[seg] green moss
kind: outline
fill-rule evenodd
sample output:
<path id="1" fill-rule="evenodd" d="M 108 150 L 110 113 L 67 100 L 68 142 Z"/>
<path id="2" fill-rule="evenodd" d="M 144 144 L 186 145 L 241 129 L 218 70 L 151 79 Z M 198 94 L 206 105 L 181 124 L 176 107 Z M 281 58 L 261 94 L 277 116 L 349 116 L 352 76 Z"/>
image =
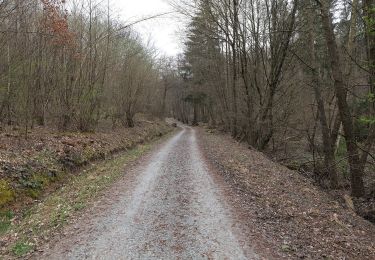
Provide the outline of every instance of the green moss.
<path id="1" fill-rule="evenodd" d="M 14 199 L 14 193 L 12 189 L 6 180 L 0 180 L 0 207 L 1 207 L 6 204 L 10 202 Z"/>
<path id="2" fill-rule="evenodd" d="M 99 152 L 92 147 L 87 147 L 89 148 L 84 149 L 82 153 L 82 160 L 85 161 L 89 161 L 98 157 L 99 157 Z"/>
<path id="3" fill-rule="evenodd" d="M 43 237 L 53 230 L 58 230 L 67 223 L 70 217 L 89 205 L 100 193 L 122 176 L 124 175 L 124 166 L 133 161 L 143 154 L 151 148 L 151 144 L 146 145 L 140 145 L 132 149 L 103 161 L 90 165 L 79 174 L 69 176 L 63 172 L 63 167 L 59 167 L 55 165 L 44 165 L 38 168 L 39 172 L 29 175 L 27 180 L 27 186 L 23 186 L 23 192 L 29 192 L 31 196 L 39 196 L 45 187 L 55 180 L 70 178 L 68 185 L 47 197 L 42 203 L 22 212 L 21 220 L 13 227 L 11 232 L 17 233 L 19 241 L 15 244 L 7 245 L 6 250 L 19 257 L 23 256 L 34 249 L 32 237 Z M 9 233 L 9 227 L 6 227 Z M 55 161 L 60 164 L 60 161 Z"/>
<path id="4" fill-rule="evenodd" d="M 41 191 L 37 189 L 35 189 L 29 188 L 31 189 L 27 189 L 26 194 L 30 197 L 34 199 L 38 199 L 41 193 Z"/>
<path id="5" fill-rule="evenodd" d="M 34 199 L 40 198 L 38 197 L 40 196 L 42 189 L 50 183 L 50 180 L 44 174 L 40 173 L 34 173 L 31 178 L 25 182 L 25 186 L 27 187 L 26 192 L 27 195 Z"/>
<path id="6" fill-rule="evenodd" d="M 49 171 L 51 172 L 36 173 L 32 175 L 31 179 L 26 182 L 25 184 L 27 188 L 26 190 L 26 194 L 32 198 L 35 199 L 39 198 L 44 188 L 48 186 L 50 183 L 55 181 L 59 179 L 59 173 L 58 175 L 56 171 Z"/>
<path id="7" fill-rule="evenodd" d="M 40 188 L 44 188 L 43 187 L 48 185 L 51 181 L 51 179 L 47 174 L 43 173 L 41 174 L 34 174 L 33 179 L 32 177 L 33 182 L 37 183 L 38 184 Z"/>

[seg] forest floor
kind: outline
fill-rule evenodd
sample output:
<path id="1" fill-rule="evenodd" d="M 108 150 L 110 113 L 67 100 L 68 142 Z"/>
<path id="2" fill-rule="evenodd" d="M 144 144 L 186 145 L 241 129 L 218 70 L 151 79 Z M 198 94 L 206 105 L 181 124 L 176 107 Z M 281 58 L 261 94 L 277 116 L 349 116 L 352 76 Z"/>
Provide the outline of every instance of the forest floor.
<path id="1" fill-rule="evenodd" d="M 344 203 L 338 202 L 333 195 L 327 193 L 312 182 L 312 180 L 272 161 L 263 154 L 235 141 L 231 137 L 212 130 L 200 130 L 201 141 L 208 159 L 237 194 L 237 198 L 231 203 L 245 220 L 249 231 L 248 235 L 254 242 L 256 252 L 258 247 L 262 249 L 266 248 L 270 251 L 289 259 L 375 259 L 375 226 L 358 215 Z"/>
<path id="2" fill-rule="evenodd" d="M 181 126 L 182 130 L 151 145 L 141 146 L 113 159 L 92 166 L 67 186 L 43 200 L 33 207 L 8 237 L 14 243 L 0 252 L 6 259 L 21 256 L 34 259 L 182 259 L 198 258 L 210 259 L 375 259 L 375 226 L 357 215 L 312 183 L 309 179 L 270 160 L 264 155 L 234 141 L 231 137 L 211 130 Z"/>
<path id="3" fill-rule="evenodd" d="M 330 194 L 335 200 L 349 204 L 359 215 L 375 224 L 375 161 L 373 156 L 369 156 L 365 171 L 363 175 L 366 194 L 360 198 L 350 198 L 350 190 L 351 186 L 349 166 L 347 162 L 347 152 L 345 142 L 342 138 L 336 153 L 336 165 L 340 181 L 340 189 L 334 191 L 330 187 L 330 182 L 324 166 L 324 157 L 322 154 L 323 144 L 315 139 L 316 150 L 314 155 L 311 149 L 311 145 L 307 142 L 306 137 L 297 132 L 291 132 L 290 137 L 280 136 L 275 138 L 279 140 L 271 144 L 264 152 L 271 160 L 287 167 L 290 169 L 298 172 L 312 181 L 314 185 L 320 187 Z M 375 155 L 375 146 L 371 153 Z M 279 142 L 279 145 L 274 145 Z"/>
<path id="4" fill-rule="evenodd" d="M 103 128 L 95 133 L 61 132 L 44 128 L 35 128 L 28 133 L 27 140 L 18 129 L 6 129 L 0 135 L 0 256 L 6 254 L 22 255 L 33 249 L 41 240 L 46 239 L 56 230 L 60 229 L 70 216 L 86 207 L 87 202 L 94 198 L 122 175 L 124 165 L 134 161 L 149 149 L 152 142 L 172 131 L 173 127 L 164 122 L 152 119 L 148 120 L 143 115 L 138 115 L 135 128 L 119 128 L 115 130 L 108 128 Z"/>

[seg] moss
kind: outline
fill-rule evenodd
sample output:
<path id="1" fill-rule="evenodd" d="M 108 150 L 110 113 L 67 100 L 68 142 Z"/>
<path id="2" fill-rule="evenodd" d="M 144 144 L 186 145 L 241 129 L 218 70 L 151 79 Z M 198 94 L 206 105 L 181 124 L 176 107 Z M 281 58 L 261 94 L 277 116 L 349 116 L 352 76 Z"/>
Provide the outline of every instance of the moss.
<path id="1" fill-rule="evenodd" d="M 90 205 L 100 193 L 124 175 L 124 166 L 134 161 L 151 148 L 152 143 L 144 145 L 139 145 L 134 149 L 126 151 L 108 159 L 89 166 L 80 173 L 69 176 L 69 182 L 61 189 L 47 197 L 43 202 L 23 211 L 19 221 L 16 226 L 12 226 L 11 233 L 18 233 L 18 240 L 15 245 L 11 240 L 6 246 L 6 253 L 11 252 L 19 257 L 23 256 L 34 249 L 33 238 L 44 238 L 54 230 L 58 230 L 68 222 L 71 216 L 79 214 L 80 211 Z M 62 168 L 48 166 L 48 170 L 43 169 L 36 174 L 35 173 L 29 177 L 30 182 L 41 183 L 44 188 L 48 185 L 48 181 L 61 179 L 64 180 L 68 177 Z M 38 192 L 44 191 L 28 186 L 24 186 L 24 191 L 28 190 L 34 196 L 39 196 Z M 154 140 L 159 138 L 150 138 Z M 52 170 L 53 168 L 59 170 Z"/>
<path id="2" fill-rule="evenodd" d="M 6 204 L 10 202 L 14 199 L 14 193 L 12 189 L 6 180 L 0 180 L 0 207 L 1 207 Z"/>
<path id="3" fill-rule="evenodd" d="M 50 184 L 52 178 L 51 178 L 45 173 L 42 173 L 38 174 L 34 174 L 32 180 L 36 183 L 38 183 L 39 187 L 42 188 L 47 185 Z"/>
<path id="4" fill-rule="evenodd" d="M 47 171 L 49 172 L 38 173 L 34 173 L 30 179 L 30 180 L 26 181 L 27 186 L 26 193 L 27 195 L 34 199 L 38 199 L 46 186 L 47 188 L 49 184 L 59 179 L 58 176 L 60 175 L 55 171 Z"/>
<path id="5" fill-rule="evenodd" d="M 34 199 L 38 199 L 41 193 L 42 192 L 38 189 L 34 189 L 30 188 L 31 189 L 27 189 L 26 194 L 30 197 Z"/>
<path id="6" fill-rule="evenodd" d="M 86 147 L 82 152 L 82 157 L 86 158 L 84 159 L 88 158 L 87 159 L 91 158 L 95 156 L 96 152 L 95 148 L 91 147 Z"/>

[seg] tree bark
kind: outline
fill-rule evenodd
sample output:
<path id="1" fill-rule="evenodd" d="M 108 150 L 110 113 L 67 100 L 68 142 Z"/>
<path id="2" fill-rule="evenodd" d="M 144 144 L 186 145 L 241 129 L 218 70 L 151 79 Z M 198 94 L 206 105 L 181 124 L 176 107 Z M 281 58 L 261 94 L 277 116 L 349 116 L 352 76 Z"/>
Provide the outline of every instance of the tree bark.
<path id="1" fill-rule="evenodd" d="M 343 124 L 343 128 L 347 147 L 349 166 L 350 167 L 352 195 L 356 197 L 361 197 L 365 194 L 363 179 L 363 172 L 361 171 L 359 153 L 355 139 L 353 123 L 350 109 L 347 102 L 345 85 L 343 79 L 343 73 L 340 66 L 338 50 L 332 24 L 331 15 L 329 9 L 329 4 L 328 0 L 323 0 L 325 1 L 318 2 L 322 18 L 322 26 L 324 31 L 326 43 L 328 51 L 328 57 L 334 81 L 334 87 L 339 109 L 341 120 Z"/>
<path id="2" fill-rule="evenodd" d="M 334 143 L 331 137 L 330 131 L 326 114 L 325 106 L 322 95 L 321 90 L 321 86 L 318 71 L 318 66 L 316 58 L 315 43 L 316 39 L 314 31 L 313 22 L 312 11 L 306 12 L 308 23 L 308 30 L 307 39 L 309 46 L 309 58 L 311 62 L 312 85 L 316 100 L 318 109 L 318 115 L 321 127 L 323 141 L 324 155 L 324 164 L 327 172 L 330 179 L 330 183 L 332 188 L 337 188 L 339 185 L 338 177 L 335 160 L 334 147 Z"/>
<path id="3" fill-rule="evenodd" d="M 237 83 L 238 79 L 237 64 L 237 50 L 238 28 L 238 0 L 233 0 L 233 31 L 232 52 L 232 62 L 233 62 L 232 66 L 233 80 L 232 84 L 233 104 L 233 116 L 232 135 L 233 137 L 237 137 L 238 131 L 238 122 L 237 116 L 238 118 L 237 96 Z"/>

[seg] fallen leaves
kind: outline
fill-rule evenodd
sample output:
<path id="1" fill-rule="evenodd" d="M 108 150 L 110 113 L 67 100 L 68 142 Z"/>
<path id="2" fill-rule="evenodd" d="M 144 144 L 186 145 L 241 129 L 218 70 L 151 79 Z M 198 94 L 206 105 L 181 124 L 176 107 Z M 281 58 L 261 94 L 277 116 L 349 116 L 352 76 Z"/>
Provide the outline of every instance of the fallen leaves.
<path id="1" fill-rule="evenodd" d="M 345 208 L 328 194 L 316 186 L 308 179 L 293 171 L 273 162 L 260 152 L 250 150 L 244 145 L 239 144 L 227 136 L 216 133 L 206 133 L 200 130 L 200 137 L 209 160 L 219 168 L 226 179 L 237 185 L 248 194 L 242 199 L 250 210 L 249 215 L 254 216 L 248 222 L 252 223 L 251 229 L 264 235 L 263 239 L 274 245 L 275 250 L 279 251 L 289 259 L 307 258 L 312 259 L 375 259 L 375 226 L 353 213 L 353 203 L 349 197 L 343 198 L 346 202 Z"/>
<path id="2" fill-rule="evenodd" d="M 28 214 L 18 214 L 12 224 L 13 230 L 10 230 L 0 238 L 0 255 L 5 255 L 7 259 L 10 253 L 14 255 L 24 255 L 39 247 L 39 245 L 44 243 L 67 223 L 70 223 L 81 210 L 87 207 L 98 194 L 109 185 L 122 176 L 123 172 L 124 166 L 137 158 L 147 150 L 148 145 L 140 145 L 130 151 L 130 146 L 125 147 L 129 152 L 115 156 L 108 160 L 93 162 L 82 171 L 75 171 L 68 181 L 68 185 L 63 186 L 55 192 L 53 189 L 49 189 L 49 194 L 41 201 L 37 203 L 34 202 L 32 207 L 23 212 Z M 150 140 L 158 137 L 160 133 L 167 133 L 173 129 L 162 123 L 154 123 L 142 124 L 134 129 L 124 129 L 119 132 L 91 134 L 86 140 L 85 135 L 77 133 L 72 133 L 58 137 L 50 135 L 44 135 L 45 140 L 50 138 L 55 140 L 50 147 L 61 148 L 61 139 L 71 141 L 62 145 L 72 147 L 91 147 L 87 144 L 102 148 L 97 152 L 102 152 L 105 148 L 107 153 L 112 153 L 113 149 L 117 149 L 116 152 L 123 151 L 123 143 L 131 144 L 133 146 L 140 140 Z M 121 141 L 122 137 L 126 142 Z"/>
<path id="3" fill-rule="evenodd" d="M 71 172 L 87 164 L 96 160 L 102 160 L 118 152 L 132 148 L 138 144 L 157 136 L 170 130 L 171 128 L 162 122 L 139 121 L 135 128 L 127 129 L 123 128 L 115 130 L 98 132 L 99 133 L 81 133 L 77 132 L 61 133 L 57 133 L 53 130 L 45 128 L 35 128 L 30 133 L 27 140 L 18 134 L 17 130 L 9 129 L 6 132 L 0 133 L 0 180 L 5 181 L 16 199 L 19 197 L 27 197 L 38 198 L 47 187 L 52 183 L 56 181 L 60 181 L 65 178 L 67 172 Z M 0 188 L 0 208 L 9 202 L 9 199 L 1 199 L 3 196 Z M 31 203 L 33 201 L 20 199 L 16 203 Z"/>

